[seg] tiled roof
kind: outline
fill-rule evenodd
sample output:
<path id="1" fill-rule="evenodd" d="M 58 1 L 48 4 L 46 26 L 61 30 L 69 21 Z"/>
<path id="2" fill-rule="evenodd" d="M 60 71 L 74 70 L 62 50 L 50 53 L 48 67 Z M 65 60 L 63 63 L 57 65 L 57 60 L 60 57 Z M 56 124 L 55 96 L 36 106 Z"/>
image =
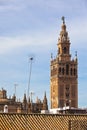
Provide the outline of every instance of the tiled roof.
<path id="1" fill-rule="evenodd" d="M 49 114 L 9 114 L 1 113 L 0 116 L 0 130 L 86 130 L 87 128 L 87 115 L 57 115 L 53 114 L 55 115 Z"/>

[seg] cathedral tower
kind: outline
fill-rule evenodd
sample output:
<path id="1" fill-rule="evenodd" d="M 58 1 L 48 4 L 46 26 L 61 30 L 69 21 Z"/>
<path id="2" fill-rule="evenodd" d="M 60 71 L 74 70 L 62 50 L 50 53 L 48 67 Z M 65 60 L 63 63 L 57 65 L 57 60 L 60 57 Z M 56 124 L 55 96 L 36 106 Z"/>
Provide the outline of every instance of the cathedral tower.
<path id="1" fill-rule="evenodd" d="M 62 107 L 66 106 L 73 107 L 77 108 L 78 106 L 78 73 L 77 71 L 78 67 L 77 54 L 75 54 L 75 58 L 73 60 L 71 59 L 70 48 L 70 41 L 68 36 L 68 32 L 66 30 L 66 26 L 64 17 L 62 17 L 62 21 L 63 21 L 61 28 L 60 35 L 58 41 L 57 48 L 58 46 L 58 52 L 56 57 L 54 60 L 51 56 L 50 74 L 50 92 L 51 104 L 51 108 L 55 108 Z"/>

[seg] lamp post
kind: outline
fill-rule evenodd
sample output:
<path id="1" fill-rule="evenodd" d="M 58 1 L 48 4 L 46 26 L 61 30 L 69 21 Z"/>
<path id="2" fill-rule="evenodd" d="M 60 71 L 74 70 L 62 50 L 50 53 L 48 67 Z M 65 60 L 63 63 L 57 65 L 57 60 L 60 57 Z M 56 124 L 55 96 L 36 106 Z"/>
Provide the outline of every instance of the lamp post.
<path id="1" fill-rule="evenodd" d="M 30 62 L 30 66 L 29 75 L 28 85 L 27 98 L 27 102 L 29 99 L 29 95 L 30 85 L 31 75 L 32 69 L 32 65 L 33 57 L 31 57 L 29 58 Z M 27 109 L 28 109 L 28 108 L 27 107 Z"/>

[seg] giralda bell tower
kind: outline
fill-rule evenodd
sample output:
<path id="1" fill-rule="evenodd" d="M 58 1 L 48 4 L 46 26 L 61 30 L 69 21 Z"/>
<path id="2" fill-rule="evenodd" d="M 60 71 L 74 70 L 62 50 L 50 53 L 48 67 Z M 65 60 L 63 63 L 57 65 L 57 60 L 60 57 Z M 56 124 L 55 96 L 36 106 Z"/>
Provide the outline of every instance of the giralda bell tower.
<path id="1" fill-rule="evenodd" d="M 51 104 L 51 108 L 57 108 L 67 106 L 73 107 L 77 108 L 78 106 L 78 73 L 77 69 L 78 71 L 78 66 L 77 53 L 75 54 L 75 58 L 73 59 L 71 59 L 70 48 L 70 41 L 68 36 L 68 32 L 66 30 L 66 26 L 64 17 L 62 17 L 62 21 L 63 21 L 61 28 L 60 35 L 58 41 L 57 48 L 58 46 L 58 53 L 55 59 L 51 58 L 53 57 L 51 56 L 50 75 L 50 92 Z"/>

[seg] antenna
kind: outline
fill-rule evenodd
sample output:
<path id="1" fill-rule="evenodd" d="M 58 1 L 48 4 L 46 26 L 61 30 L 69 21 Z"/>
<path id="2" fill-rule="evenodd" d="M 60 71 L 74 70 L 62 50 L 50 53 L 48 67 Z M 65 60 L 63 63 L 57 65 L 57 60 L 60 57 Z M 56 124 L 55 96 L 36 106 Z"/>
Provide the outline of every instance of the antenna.
<path id="1" fill-rule="evenodd" d="M 14 92 L 15 96 L 16 98 L 16 87 L 19 85 L 16 83 L 14 84 L 15 94 Z"/>
<path id="2" fill-rule="evenodd" d="M 31 104 L 33 102 L 32 97 L 35 93 L 32 91 L 30 92 L 31 100 Z"/>

